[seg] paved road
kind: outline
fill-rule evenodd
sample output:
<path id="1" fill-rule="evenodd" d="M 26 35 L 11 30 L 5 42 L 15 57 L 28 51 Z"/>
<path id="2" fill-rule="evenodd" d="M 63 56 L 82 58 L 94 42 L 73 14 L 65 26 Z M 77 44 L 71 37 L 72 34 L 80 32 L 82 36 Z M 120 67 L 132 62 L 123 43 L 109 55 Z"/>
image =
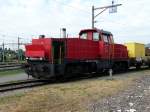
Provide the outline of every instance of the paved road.
<path id="1" fill-rule="evenodd" d="M 28 79 L 28 76 L 24 73 L 19 73 L 15 75 L 8 75 L 5 77 L 0 77 L 0 83 L 2 83 L 12 81 L 21 80 Z M 31 77 L 30 78 L 31 80 Z"/>

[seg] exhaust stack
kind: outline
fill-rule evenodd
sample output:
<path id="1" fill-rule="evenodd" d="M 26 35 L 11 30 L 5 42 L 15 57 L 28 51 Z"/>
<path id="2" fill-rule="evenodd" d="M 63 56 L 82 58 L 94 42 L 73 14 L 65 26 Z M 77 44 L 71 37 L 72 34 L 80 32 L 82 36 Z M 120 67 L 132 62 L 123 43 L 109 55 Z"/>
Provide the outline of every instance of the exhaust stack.
<path id="1" fill-rule="evenodd" d="M 39 39 L 41 39 L 45 38 L 45 35 L 39 35 Z"/>
<path id="2" fill-rule="evenodd" d="M 62 28 L 62 32 L 63 38 L 66 38 L 66 28 Z"/>

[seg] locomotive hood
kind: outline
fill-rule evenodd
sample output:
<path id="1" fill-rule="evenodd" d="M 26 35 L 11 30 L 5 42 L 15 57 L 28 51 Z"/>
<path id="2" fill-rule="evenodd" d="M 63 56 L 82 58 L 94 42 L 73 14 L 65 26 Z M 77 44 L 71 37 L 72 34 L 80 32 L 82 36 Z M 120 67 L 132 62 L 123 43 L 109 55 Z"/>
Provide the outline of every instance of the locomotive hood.
<path id="1" fill-rule="evenodd" d="M 44 58 L 45 57 L 44 46 L 42 45 L 27 45 L 25 46 L 26 50 L 25 55 L 26 57 L 35 58 Z"/>

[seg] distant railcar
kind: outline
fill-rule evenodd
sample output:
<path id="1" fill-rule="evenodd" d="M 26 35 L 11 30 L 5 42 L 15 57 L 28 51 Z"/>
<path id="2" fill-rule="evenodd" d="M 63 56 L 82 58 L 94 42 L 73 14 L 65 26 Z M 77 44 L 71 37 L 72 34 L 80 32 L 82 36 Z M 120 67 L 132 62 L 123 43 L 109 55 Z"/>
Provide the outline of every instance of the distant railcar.
<path id="1" fill-rule="evenodd" d="M 145 50 L 145 45 L 140 43 L 134 43 L 136 42 L 132 43 L 126 43 L 125 45 L 127 46 L 129 57 L 129 62 L 130 66 L 136 66 L 134 67 L 139 68 L 143 65 L 147 65 L 150 66 L 150 60 L 149 62 L 150 58 L 148 55 L 148 52 L 146 48 Z"/>
<path id="2" fill-rule="evenodd" d="M 150 48 L 148 47 L 146 47 L 145 50 L 145 54 L 146 56 L 150 56 Z"/>

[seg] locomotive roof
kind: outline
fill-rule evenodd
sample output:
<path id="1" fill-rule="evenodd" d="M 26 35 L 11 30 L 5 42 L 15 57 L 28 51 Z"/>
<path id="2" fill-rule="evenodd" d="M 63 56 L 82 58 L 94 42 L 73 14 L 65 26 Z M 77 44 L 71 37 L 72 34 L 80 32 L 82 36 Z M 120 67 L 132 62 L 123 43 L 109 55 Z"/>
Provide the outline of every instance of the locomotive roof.
<path id="1" fill-rule="evenodd" d="M 108 34 L 112 35 L 112 33 L 108 31 L 106 31 L 102 29 L 99 29 L 95 28 L 93 29 L 84 29 L 80 31 L 79 36 L 82 32 L 86 32 L 90 31 L 94 32 L 98 32 L 106 34 Z"/>

